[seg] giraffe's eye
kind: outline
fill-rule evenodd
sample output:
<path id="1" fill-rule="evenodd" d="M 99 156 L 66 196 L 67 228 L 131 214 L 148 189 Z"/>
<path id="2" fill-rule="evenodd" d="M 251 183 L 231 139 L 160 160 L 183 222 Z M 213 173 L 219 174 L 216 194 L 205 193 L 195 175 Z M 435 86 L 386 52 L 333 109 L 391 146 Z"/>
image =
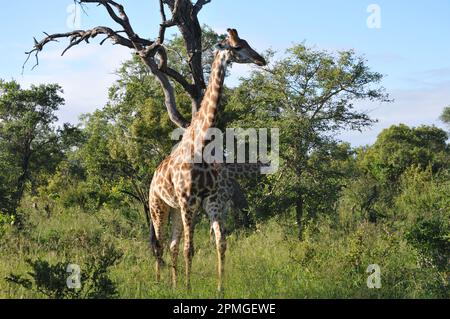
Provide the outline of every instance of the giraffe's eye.
<path id="1" fill-rule="evenodd" d="M 242 47 L 238 46 L 233 48 L 235 51 L 239 51 L 242 50 Z"/>

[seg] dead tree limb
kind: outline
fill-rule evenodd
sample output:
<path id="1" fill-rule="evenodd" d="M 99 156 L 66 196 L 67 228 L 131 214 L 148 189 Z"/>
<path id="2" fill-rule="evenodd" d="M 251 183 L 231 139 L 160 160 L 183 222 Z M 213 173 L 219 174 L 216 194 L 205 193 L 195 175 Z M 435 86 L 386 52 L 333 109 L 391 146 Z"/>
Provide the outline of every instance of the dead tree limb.
<path id="1" fill-rule="evenodd" d="M 68 38 L 69 43 L 62 53 L 62 55 L 79 44 L 86 43 L 100 35 L 106 37 L 100 41 L 101 46 L 107 39 L 114 44 L 123 46 L 135 50 L 161 85 L 165 98 L 165 105 L 171 119 L 177 126 L 185 128 L 190 124 L 181 114 L 177 108 L 173 84 L 171 80 L 181 85 L 192 101 L 192 117 L 198 111 L 206 86 L 203 72 L 202 57 L 202 31 L 197 17 L 203 6 L 212 0 L 199 0 L 194 4 L 189 0 L 159 0 L 160 4 L 161 20 L 158 38 L 152 41 L 141 37 L 135 32 L 123 5 L 113 0 L 74 0 L 78 5 L 95 4 L 104 7 L 113 21 L 119 25 L 120 31 L 104 26 L 98 26 L 88 30 L 80 30 L 64 33 L 49 34 L 45 33 L 46 37 L 40 41 L 35 40 L 33 49 L 28 52 L 24 67 L 29 60 L 31 56 L 35 55 L 36 63 L 33 68 L 39 65 L 39 55 L 49 43 Z M 168 66 L 167 56 L 164 46 L 166 29 L 176 26 L 179 28 L 185 41 L 192 78 L 188 79 L 173 68 Z M 171 11 L 171 18 L 167 19 L 165 11 L 166 5 Z"/>

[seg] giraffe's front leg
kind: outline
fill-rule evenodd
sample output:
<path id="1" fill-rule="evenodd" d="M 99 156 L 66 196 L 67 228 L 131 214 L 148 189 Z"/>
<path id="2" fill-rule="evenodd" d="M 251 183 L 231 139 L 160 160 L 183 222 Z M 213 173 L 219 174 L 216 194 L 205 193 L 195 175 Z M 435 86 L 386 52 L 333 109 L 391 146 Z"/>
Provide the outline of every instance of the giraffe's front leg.
<path id="1" fill-rule="evenodd" d="M 186 206 L 181 208 L 181 214 L 183 223 L 184 233 L 184 251 L 186 283 L 186 287 L 189 292 L 191 289 L 191 282 L 190 278 L 191 276 L 192 260 L 193 256 L 194 224 L 194 220 L 193 222 L 194 215 L 193 211 Z"/>
<path id="2" fill-rule="evenodd" d="M 171 215 L 172 225 L 172 239 L 170 245 L 170 249 L 172 261 L 171 269 L 172 275 L 172 285 L 175 289 L 177 285 L 177 270 L 179 246 L 183 229 L 183 225 L 180 211 L 176 211 L 174 210 Z"/>

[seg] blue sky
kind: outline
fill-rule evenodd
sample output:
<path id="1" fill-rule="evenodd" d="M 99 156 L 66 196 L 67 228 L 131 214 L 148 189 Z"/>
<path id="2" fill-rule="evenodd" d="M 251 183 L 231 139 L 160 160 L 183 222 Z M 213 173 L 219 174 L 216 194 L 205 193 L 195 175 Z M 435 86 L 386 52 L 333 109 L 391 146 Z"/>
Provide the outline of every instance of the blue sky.
<path id="1" fill-rule="evenodd" d="M 442 126 L 438 119 L 443 107 L 450 105 L 450 40 L 450 0 L 424 0 L 317 0 L 313 1 L 293 0 L 274 1 L 270 0 L 213 0 L 200 14 L 200 21 L 221 33 L 228 27 L 234 27 L 260 51 L 270 48 L 282 52 L 293 44 L 305 41 L 307 45 L 329 50 L 355 49 L 357 53 L 366 56 L 372 69 L 386 75 L 383 84 L 394 99 L 395 103 L 370 105 L 366 103 L 356 105 L 360 109 L 370 110 L 370 114 L 380 122 L 372 128 L 362 133 L 344 132 L 340 137 L 354 145 L 372 143 L 381 130 L 393 124 L 403 123 L 415 126 L 423 124 Z M 32 60 L 22 76 L 21 69 L 25 57 L 24 52 L 31 47 L 33 35 L 40 39 L 43 30 L 49 33 L 70 31 L 71 13 L 67 10 L 72 0 L 42 0 L 38 1 L 17 1 L 4 3 L 0 12 L 0 78 L 9 80 L 14 78 L 25 86 L 34 83 L 60 83 L 65 91 L 66 105 L 60 111 L 60 121 L 76 122 L 79 115 L 102 106 L 106 101 L 106 90 L 116 78 L 114 72 L 131 53 L 126 49 L 109 45 L 101 47 L 96 44 L 74 49 L 61 58 L 63 43 L 52 44 L 41 55 L 40 67 L 31 72 Z M 159 16 L 157 0 L 132 0 L 123 2 L 136 30 L 143 37 L 155 38 L 158 30 Z M 88 15 L 81 15 L 80 28 L 85 29 L 98 25 L 113 25 L 102 8 L 90 5 L 87 10 Z M 381 29 L 369 28 L 366 21 L 371 14 L 366 10 L 371 3 L 380 7 Z M 248 66 L 233 67 L 229 84 L 235 83 L 237 78 L 246 75 L 250 70 Z"/>

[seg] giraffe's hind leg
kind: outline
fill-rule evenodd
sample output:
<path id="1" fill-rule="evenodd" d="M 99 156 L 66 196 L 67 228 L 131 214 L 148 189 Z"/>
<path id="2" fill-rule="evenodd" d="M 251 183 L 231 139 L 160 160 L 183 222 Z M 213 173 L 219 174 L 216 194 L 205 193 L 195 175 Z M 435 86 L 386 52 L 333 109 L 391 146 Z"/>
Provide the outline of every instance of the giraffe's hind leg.
<path id="1" fill-rule="evenodd" d="M 179 246 L 182 234 L 183 229 L 183 225 L 181 216 L 181 212 L 177 210 L 172 210 L 171 212 L 172 232 L 172 236 L 170 246 L 171 260 L 172 264 L 171 265 L 172 285 L 175 289 L 177 285 L 177 274 L 178 260 Z"/>
<path id="2" fill-rule="evenodd" d="M 161 279 L 161 269 L 164 263 L 163 261 L 164 243 L 165 237 L 164 239 L 165 228 L 168 222 L 169 212 L 169 207 L 160 199 L 155 196 L 150 196 L 150 207 L 152 220 L 155 231 L 155 236 L 156 238 L 154 247 L 156 258 L 156 280 L 159 282 Z"/>
<path id="3" fill-rule="evenodd" d="M 192 261 L 194 253 L 194 224 L 195 210 L 186 204 L 181 206 L 181 215 L 183 224 L 184 234 L 184 250 L 186 285 L 187 290 L 190 291 L 191 289 L 191 275 Z"/>
<path id="4" fill-rule="evenodd" d="M 205 201 L 204 207 L 208 214 L 210 218 L 211 222 L 211 229 L 214 234 L 217 253 L 217 261 L 218 283 L 218 291 L 222 296 L 223 292 L 224 267 L 225 259 L 225 255 L 227 247 L 226 239 L 226 235 L 224 230 L 221 216 L 222 216 L 223 205 L 217 201 L 217 197 L 213 196 Z"/>
<path id="5" fill-rule="evenodd" d="M 215 235 L 216 243 L 217 257 L 218 285 L 218 289 L 219 293 L 223 293 L 224 266 L 226 249 L 227 249 L 226 236 L 222 224 L 220 220 L 216 219 L 217 220 L 213 220 L 212 225 Z"/>

